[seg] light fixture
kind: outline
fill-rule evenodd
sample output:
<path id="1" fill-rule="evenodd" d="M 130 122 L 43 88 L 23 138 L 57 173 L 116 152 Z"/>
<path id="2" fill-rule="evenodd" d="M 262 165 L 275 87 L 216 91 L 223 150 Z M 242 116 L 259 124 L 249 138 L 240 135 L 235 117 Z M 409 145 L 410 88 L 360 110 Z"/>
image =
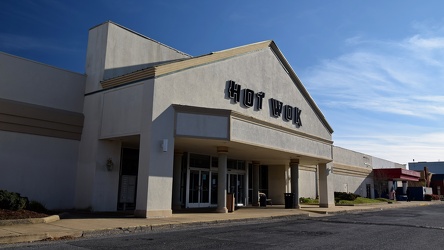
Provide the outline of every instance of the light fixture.
<path id="1" fill-rule="evenodd" d="M 168 139 L 163 139 L 161 145 L 161 149 L 162 147 L 163 152 L 167 152 L 168 148 Z"/>
<path id="2" fill-rule="evenodd" d="M 111 157 L 110 156 L 107 160 L 106 165 L 106 167 L 108 171 L 112 171 L 112 170 L 114 166 L 114 165 L 113 161 Z"/>

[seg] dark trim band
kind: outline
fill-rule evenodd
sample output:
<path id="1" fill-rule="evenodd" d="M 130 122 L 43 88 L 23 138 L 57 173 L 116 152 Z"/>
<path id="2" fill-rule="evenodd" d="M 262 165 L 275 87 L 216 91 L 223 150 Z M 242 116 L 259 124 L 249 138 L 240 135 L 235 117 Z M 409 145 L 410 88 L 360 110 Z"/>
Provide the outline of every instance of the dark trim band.
<path id="1" fill-rule="evenodd" d="M 82 132 L 84 119 L 84 115 L 79 113 L 32 104 L 9 100 L 0 98 L 0 130 L 14 132 L 38 135 L 52 137 L 75 140 L 80 140 Z"/>

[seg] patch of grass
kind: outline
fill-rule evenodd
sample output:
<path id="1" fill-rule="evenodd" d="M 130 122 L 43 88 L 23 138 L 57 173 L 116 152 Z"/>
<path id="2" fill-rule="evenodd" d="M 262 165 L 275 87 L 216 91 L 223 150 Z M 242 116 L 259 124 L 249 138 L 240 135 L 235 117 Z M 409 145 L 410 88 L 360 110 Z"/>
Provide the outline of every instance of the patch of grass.
<path id="1" fill-rule="evenodd" d="M 335 204 L 342 205 L 348 205 L 363 204 L 382 203 L 393 202 L 395 201 L 384 198 L 379 198 L 373 199 L 361 197 L 358 197 L 354 200 L 340 200 Z M 319 200 L 317 199 L 301 197 L 300 199 L 300 203 L 302 204 L 317 205 L 319 204 Z"/>
<path id="2" fill-rule="evenodd" d="M 313 205 L 317 205 L 319 204 L 319 200 L 317 199 L 309 198 L 301 197 L 300 199 L 300 203 L 305 204 Z"/>
<path id="3" fill-rule="evenodd" d="M 354 205 L 355 203 L 355 201 L 343 200 L 339 200 L 339 201 L 335 203 L 338 205 Z"/>
<path id="4" fill-rule="evenodd" d="M 341 200 L 336 204 L 342 205 L 346 205 L 363 204 L 367 204 L 376 203 L 387 202 L 390 200 L 381 198 L 376 199 L 372 199 L 361 197 L 359 197 L 352 201 L 348 200 Z"/>

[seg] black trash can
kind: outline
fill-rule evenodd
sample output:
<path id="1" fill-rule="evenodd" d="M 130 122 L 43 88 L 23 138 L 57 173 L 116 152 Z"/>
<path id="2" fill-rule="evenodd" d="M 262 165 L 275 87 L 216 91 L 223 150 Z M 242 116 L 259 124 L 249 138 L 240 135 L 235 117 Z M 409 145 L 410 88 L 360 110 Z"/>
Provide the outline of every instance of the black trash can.
<path id="1" fill-rule="evenodd" d="M 265 194 L 261 193 L 260 196 L 259 200 L 260 206 L 261 207 L 266 207 L 267 202 L 266 201 L 267 199 Z"/>
<path id="2" fill-rule="evenodd" d="M 287 209 L 296 208 L 295 194 L 293 193 L 284 193 L 285 199 L 285 208 Z"/>

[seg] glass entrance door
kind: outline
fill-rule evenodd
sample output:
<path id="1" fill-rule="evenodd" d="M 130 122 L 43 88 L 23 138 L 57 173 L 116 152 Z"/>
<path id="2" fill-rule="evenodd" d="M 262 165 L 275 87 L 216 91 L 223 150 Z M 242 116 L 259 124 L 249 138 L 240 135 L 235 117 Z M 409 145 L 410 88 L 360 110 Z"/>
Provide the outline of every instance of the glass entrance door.
<path id="1" fill-rule="evenodd" d="M 188 201 L 188 207 L 208 207 L 210 204 L 210 181 L 211 179 L 210 172 L 206 170 L 201 170 L 191 169 L 189 170 Z"/>
<path id="2" fill-rule="evenodd" d="M 244 182 L 244 174 L 228 174 L 227 182 L 227 189 L 228 193 L 233 193 L 235 198 L 235 202 L 236 206 L 243 206 L 245 203 L 245 198 L 244 187 L 245 189 Z"/>
<path id="3" fill-rule="evenodd" d="M 217 206 L 218 198 L 218 192 L 217 194 L 218 188 L 218 174 L 213 172 L 211 174 L 211 202 L 212 206 Z"/>
<path id="4" fill-rule="evenodd" d="M 139 149 L 122 148 L 121 155 L 121 165 L 119 177 L 120 177 L 119 184 L 118 202 L 117 206 L 117 210 L 134 210 L 136 206 L 137 181 L 138 171 Z"/>
<path id="5" fill-rule="evenodd" d="M 218 157 L 188 153 L 189 158 L 186 165 L 186 183 L 184 186 L 184 199 L 186 208 L 209 207 L 216 207 L 218 204 L 218 195 L 219 189 L 218 176 Z M 236 206 L 242 206 L 246 204 L 246 193 L 245 180 L 246 166 L 244 161 L 234 160 L 227 159 L 227 172 L 226 191 L 234 194 Z"/>

